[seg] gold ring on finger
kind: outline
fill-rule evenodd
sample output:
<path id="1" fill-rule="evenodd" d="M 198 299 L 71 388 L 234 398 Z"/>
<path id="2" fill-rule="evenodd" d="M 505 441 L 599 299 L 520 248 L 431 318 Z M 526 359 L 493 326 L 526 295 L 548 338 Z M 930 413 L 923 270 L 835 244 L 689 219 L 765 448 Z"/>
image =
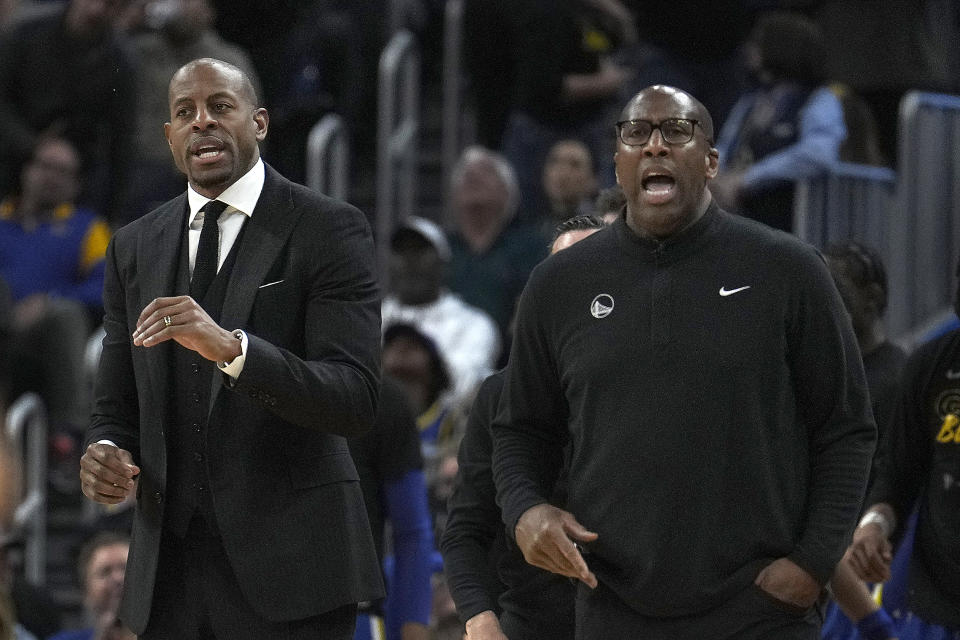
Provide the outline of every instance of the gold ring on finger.
<path id="1" fill-rule="evenodd" d="M 172 323 L 172 318 L 168 315 L 163 317 L 164 326 L 166 327 L 170 327 Z"/>

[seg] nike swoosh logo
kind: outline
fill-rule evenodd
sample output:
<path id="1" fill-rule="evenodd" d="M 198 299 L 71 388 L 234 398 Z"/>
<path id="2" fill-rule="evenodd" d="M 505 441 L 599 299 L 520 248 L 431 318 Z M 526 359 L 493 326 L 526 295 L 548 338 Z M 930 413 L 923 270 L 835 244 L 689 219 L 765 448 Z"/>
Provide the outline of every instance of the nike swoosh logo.
<path id="1" fill-rule="evenodd" d="M 719 295 L 723 297 L 729 296 L 734 294 L 751 288 L 750 286 L 744 286 L 734 289 L 728 290 L 724 287 L 721 287 L 719 291 Z"/>
<path id="2" fill-rule="evenodd" d="M 955 380 L 960 379 L 960 371 L 956 371 L 948 369 L 945 374 L 947 379 L 951 380 Z"/>

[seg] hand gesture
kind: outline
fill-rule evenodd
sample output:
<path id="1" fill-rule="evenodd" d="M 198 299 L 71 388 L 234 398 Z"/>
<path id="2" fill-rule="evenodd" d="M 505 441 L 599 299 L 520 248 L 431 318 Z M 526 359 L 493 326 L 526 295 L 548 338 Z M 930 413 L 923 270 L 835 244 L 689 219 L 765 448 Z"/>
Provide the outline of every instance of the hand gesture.
<path id="1" fill-rule="evenodd" d="M 135 477 L 141 471 L 133 462 L 131 454 L 127 451 L 110 444 L 94 443 L 89 445 L 80 462 L 80 476 L 82 492 L 90 499 L 103 504 L 120 504 L 134 492 Z"/>
<path id="2" fill-rule="evenodd" d="M 597 579 L 587 566 L 575 542 L 591 542 L 597 539 L 598 534 L 587 530 L 570 513 L 546 503 L 530 508 L 519 518 L 515 531 L 516 542 L 528 563 L 554 573 L 578 579 L 593 589 L 597 586 Z"/>
<path id="3" fill-rule="evenodd" d="M 879 523 L 870 523 L 859 527 L 854 531 L 853 542 L 847 550 L 844 559 L 853 569 L 861 579 L 872 582 L 882 582 L 890 579 L 890 566 L 893 558 L 892 547 Z"/>
<path id="4" fill-rule="evenodd" d="M 171 339 L 209 360 L 217 362 L 230 362 L 241 353 L 241 346 L 233 334 L 217 325 L 201 306 L 191 296 L 177 296 L 154 299 L 140 314 L 133 336 L 133 342 L 135 346 L 151 347 Z"/>
<path id="5" fill-rule="evenodd" d="M 488 610 L 480 613 L 472 617 L 466 622 L 463 640 L 509 640 L 503 633 L 498 620 L 496 616 L 493 612 Z"/>
<path id="6" fill-rule="evenodd" d="M 779 558 L 762 570 L 754 581 L 757 586 L 780 602 L 786 603 L 800 609 L 806 609 L 812 606 L 817 600 L 821 591 L 821 586 L 809 573 L 787 558 Z"/>

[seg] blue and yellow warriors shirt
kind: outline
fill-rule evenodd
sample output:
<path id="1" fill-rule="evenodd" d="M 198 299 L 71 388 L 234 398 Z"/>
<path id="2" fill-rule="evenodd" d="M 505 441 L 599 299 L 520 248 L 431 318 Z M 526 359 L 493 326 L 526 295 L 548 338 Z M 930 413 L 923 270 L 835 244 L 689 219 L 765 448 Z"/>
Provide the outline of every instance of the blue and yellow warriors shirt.
<path id="1" fill-rule="evenodd" d="M 111 233 L 106 222 L 90 210 L 65 203 L 56 208 L 51 220 L 30 226 L 25 226 L 15 218 L 16 200 L 7 199 L 0 203 L 0 276 L 10 287 L 15 302 L 37 293 L 46 293 L 76 300 L 92 308 L 99 308 L 102 304 L 104 257 Z"/>
<path id="2" fill-rule="evenodd" d="M 960 557 L 956 552 L 960 534 L 960 330 L 955 330 L 917 348 L 905 365 L 900 396 L 890 427 L 891 447 L 866 504 L 886 502 L 893 506 L 899 520 L 906 521 L 916 502 L 918 513 L 907 582 L 906 607 L 922 620 L 956 631 L 960 630 Z"/>

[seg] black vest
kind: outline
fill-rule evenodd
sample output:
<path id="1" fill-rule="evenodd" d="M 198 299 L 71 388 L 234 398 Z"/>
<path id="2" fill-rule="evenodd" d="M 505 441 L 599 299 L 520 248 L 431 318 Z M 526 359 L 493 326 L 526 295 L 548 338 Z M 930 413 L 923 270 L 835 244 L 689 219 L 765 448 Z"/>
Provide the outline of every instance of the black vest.
<path id="1" fill-rule="evenodd" d="M 168 499 L 165 511 L 165 526 L 173 533 L 181 537 L 185 536 L 191 519 L 196 511 L 205 521 L 208 531 L 218 532 L 210 487 L 207 450 L 208 420 L 212 377 L 222 374 L 216 371 L 215 363 L 174 342 L 171 356 L 169 409 L 167 420 L 166 440 L 168 457 L 166 491 Z M 215 322 L 219 322 L 230 276 L 243 235 L 242 230 L 200 304 Z M 175 287 L 178 296 L 187 294 L 190 287 L 188 241 L 189 235 L 183 224 Z"/>

